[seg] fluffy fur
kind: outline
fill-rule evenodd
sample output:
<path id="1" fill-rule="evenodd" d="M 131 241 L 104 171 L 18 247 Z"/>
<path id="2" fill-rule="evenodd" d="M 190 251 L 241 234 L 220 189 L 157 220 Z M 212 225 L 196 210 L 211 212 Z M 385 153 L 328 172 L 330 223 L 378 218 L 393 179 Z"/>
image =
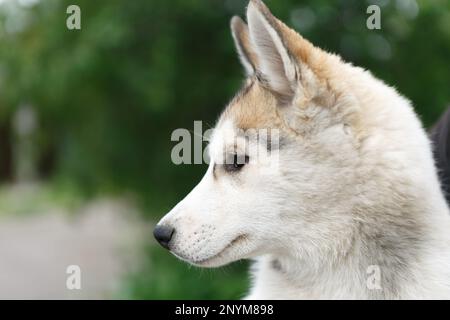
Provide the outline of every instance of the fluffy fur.
<path id="1" fill-rule="evenodd" d="M 172 227 L 175 231 L 168 246 L 172 253 L 190 263 L 205 267 L 217 267 L 240 259 L 251 258 L 255 260 L 252 270 L 253 284 L 247 299 L 393 299 L 450 298 L 450 219 L 448 207 L 440 188 L 428 138 L 409 101 L 369 73 L 317 48 L 274 17 L 260 0 L 251 0 L 247 12 L 248 27 L 240 18 L 232 18 L 232 31 L 240 58 L 249 75 L 241 92 L 233 99 L 219 119 L 209 146 L 211 163 L 201 182 L 157 224 Z M 249 138 L 238 133 L 249 128 L 279 130 L 280 142 L 275 146 L 278 166 L 269 168 L 256 161 L 257 142 L 242 146 Z M 245 154 L 251 160 L 234 173 L 223 164 L 230 153 Z M 374 265 L 380 269 L 380 288 L 374 289 L 367 285 L 369 268 Z M 262 160 L 271 160 L 275 153 L 267 153 Z"/>

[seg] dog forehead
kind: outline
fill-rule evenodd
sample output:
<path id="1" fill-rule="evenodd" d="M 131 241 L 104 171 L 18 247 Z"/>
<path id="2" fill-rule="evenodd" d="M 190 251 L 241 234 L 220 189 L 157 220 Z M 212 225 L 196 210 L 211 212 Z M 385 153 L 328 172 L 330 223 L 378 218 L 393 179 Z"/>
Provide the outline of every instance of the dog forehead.
<path id="1" fill-rule="evenodd" d="M 235 144 L 239 141 L 240 137 L 238 135 L 239 131 L 232 119 L 225 119 L 222 121 L 220 121 L 214 130 L 209 144 L 209 152 L 211 157 L 215 158 L 220 157 L 223 153 L 227 146 Z"/>
<path id="2" fill-rule="evenodd" d="M 255 78 L 247 81 L 246 85 L 240 90 L 228 105 L 222 114 L 219 123 L 228 120 L 232 121 L 237 128 L 245 131 L 249 129 L 272 128 L 277 127 L 280 123 L 280 119 L 277 110 L 277 106 L 278 106 L 276 98 L 271 92 L 261 86 L 261 84 Z"/>

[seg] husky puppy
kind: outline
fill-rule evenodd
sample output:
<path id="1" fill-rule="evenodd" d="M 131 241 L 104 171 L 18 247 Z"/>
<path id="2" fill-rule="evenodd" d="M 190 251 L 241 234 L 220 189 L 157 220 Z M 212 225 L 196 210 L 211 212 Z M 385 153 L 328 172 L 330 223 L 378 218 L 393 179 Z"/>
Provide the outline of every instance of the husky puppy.
<path id="1" fill-rule="evenodd" d="M 240 259 L 255 259 L 252 274 L 253 283 L 247 299 L 419 299 L 450 298 L 450 218 L 448 206 L 441 190 L 429 140 L 409 101 L 369 72 L 345 62 L 338 56 L 321 50 L 273 16 L 260 0 L 250 0 L 247 11 L 247 24 L 235 16 L 231 21 L 231 28 L 239 56 L 248 76 L 242 89 L 229 104 L 218 121 L 209 145 L 210 164 L 205 175 L 197 186 L 157 224 L 154 233 L 158 241 L 180 259 L 201 267 L 218 267 Z M 277 133 L 278 138 L 251 139 L 265 130 Z M 269 152 L 257 152 L 263 140 Z M 268 166 L 266 162 L 275 162 L 277 166 Z"/>

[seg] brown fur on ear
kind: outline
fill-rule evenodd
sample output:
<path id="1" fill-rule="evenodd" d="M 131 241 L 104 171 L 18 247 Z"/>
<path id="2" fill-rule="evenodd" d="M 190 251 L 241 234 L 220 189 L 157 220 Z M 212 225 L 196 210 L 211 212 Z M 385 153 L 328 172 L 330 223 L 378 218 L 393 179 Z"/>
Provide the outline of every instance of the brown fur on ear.
<path id="1" fill-rule="evenodd" d="M 249 37 L 249 33 L 248 28 L 244 21 L 238 16 L 234 16 L 231 20 L 230 25 L 235 45 L 241 61 L 248 75 L 252 75 L 256 72 L 258 65 L 258 59 L 254 51 L 253 51 Z"/>

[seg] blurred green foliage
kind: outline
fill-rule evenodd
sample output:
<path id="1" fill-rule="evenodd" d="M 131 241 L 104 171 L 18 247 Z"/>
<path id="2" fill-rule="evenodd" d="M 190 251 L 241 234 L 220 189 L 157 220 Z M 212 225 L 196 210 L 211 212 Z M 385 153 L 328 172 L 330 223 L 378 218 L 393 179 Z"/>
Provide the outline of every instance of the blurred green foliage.
<path id="1" fill-rule="evenodd" d="M 174 256 L 170 255 L 162 248 L 149 247 L 147 259 L 143 272 L 139 272 L 131 276 L 126 283 L 119 294 L 118 298 L 157 299 L 239 299 L 244 298 L 249 289 L 249 278 L 247 273 L 248 263 L 242 261 L 217 269 L 202 269 L 188 265 L 178 260 Z"/>
<path id="2" fill-rule="evenodd" d="M 27 5 L 19 5 L 16 0 L 6 0 L 0 6 L 0 127 L 8 127 L 16 108 L 23 103 L 30 103 L 36 108 L 40 124 L 37 140 L 42 159 L 52 158 L 52 167 L 46 178 L 61 186 L 75 187 L 86 196 L 102 192 L 131 192 L 136 195 L 150 217 L 156 220 L 188 192 L 196 183 L 205 169 L 203 165 L 174 165 L 170 158 L 170 150 L 175 143 L 170 140 L 171 132 L 177 128 L 193 129 L 193 120 L 202 120 L 211 127 L 222 109 L 240 85 L 244 74 L 235 53 L 229 30 L 229 20 L 234 14 L 245 15 L 246 0 L 132 0 L 57 0 L 21 1 Z M 302 0 L 267 1 L 267 4 L 277 16 L 322 48 L 342 55 L 344 59 L 366 68 L 411 99 L 426 125 L 430 125 L 450 102 L 450 2 L 446 0 L 421 1 L 409 0 Z M 206 271 L 201 277 L 196 268 L 191 270 L 168 255 L 154 250 L 149 253 L 150 268 L 130 281 L 127 297 L 150 298 L 237 298 L 247 285 L 241 267 L 231 267 L 229 274 L 218 271 Z M 81 30 L 67 30 L 66 25 L 66 9 L 72 3 L 81 7 Z M 370 3 L 381 6 L 381 30 L 366 29 L 367 7 Z"/>

